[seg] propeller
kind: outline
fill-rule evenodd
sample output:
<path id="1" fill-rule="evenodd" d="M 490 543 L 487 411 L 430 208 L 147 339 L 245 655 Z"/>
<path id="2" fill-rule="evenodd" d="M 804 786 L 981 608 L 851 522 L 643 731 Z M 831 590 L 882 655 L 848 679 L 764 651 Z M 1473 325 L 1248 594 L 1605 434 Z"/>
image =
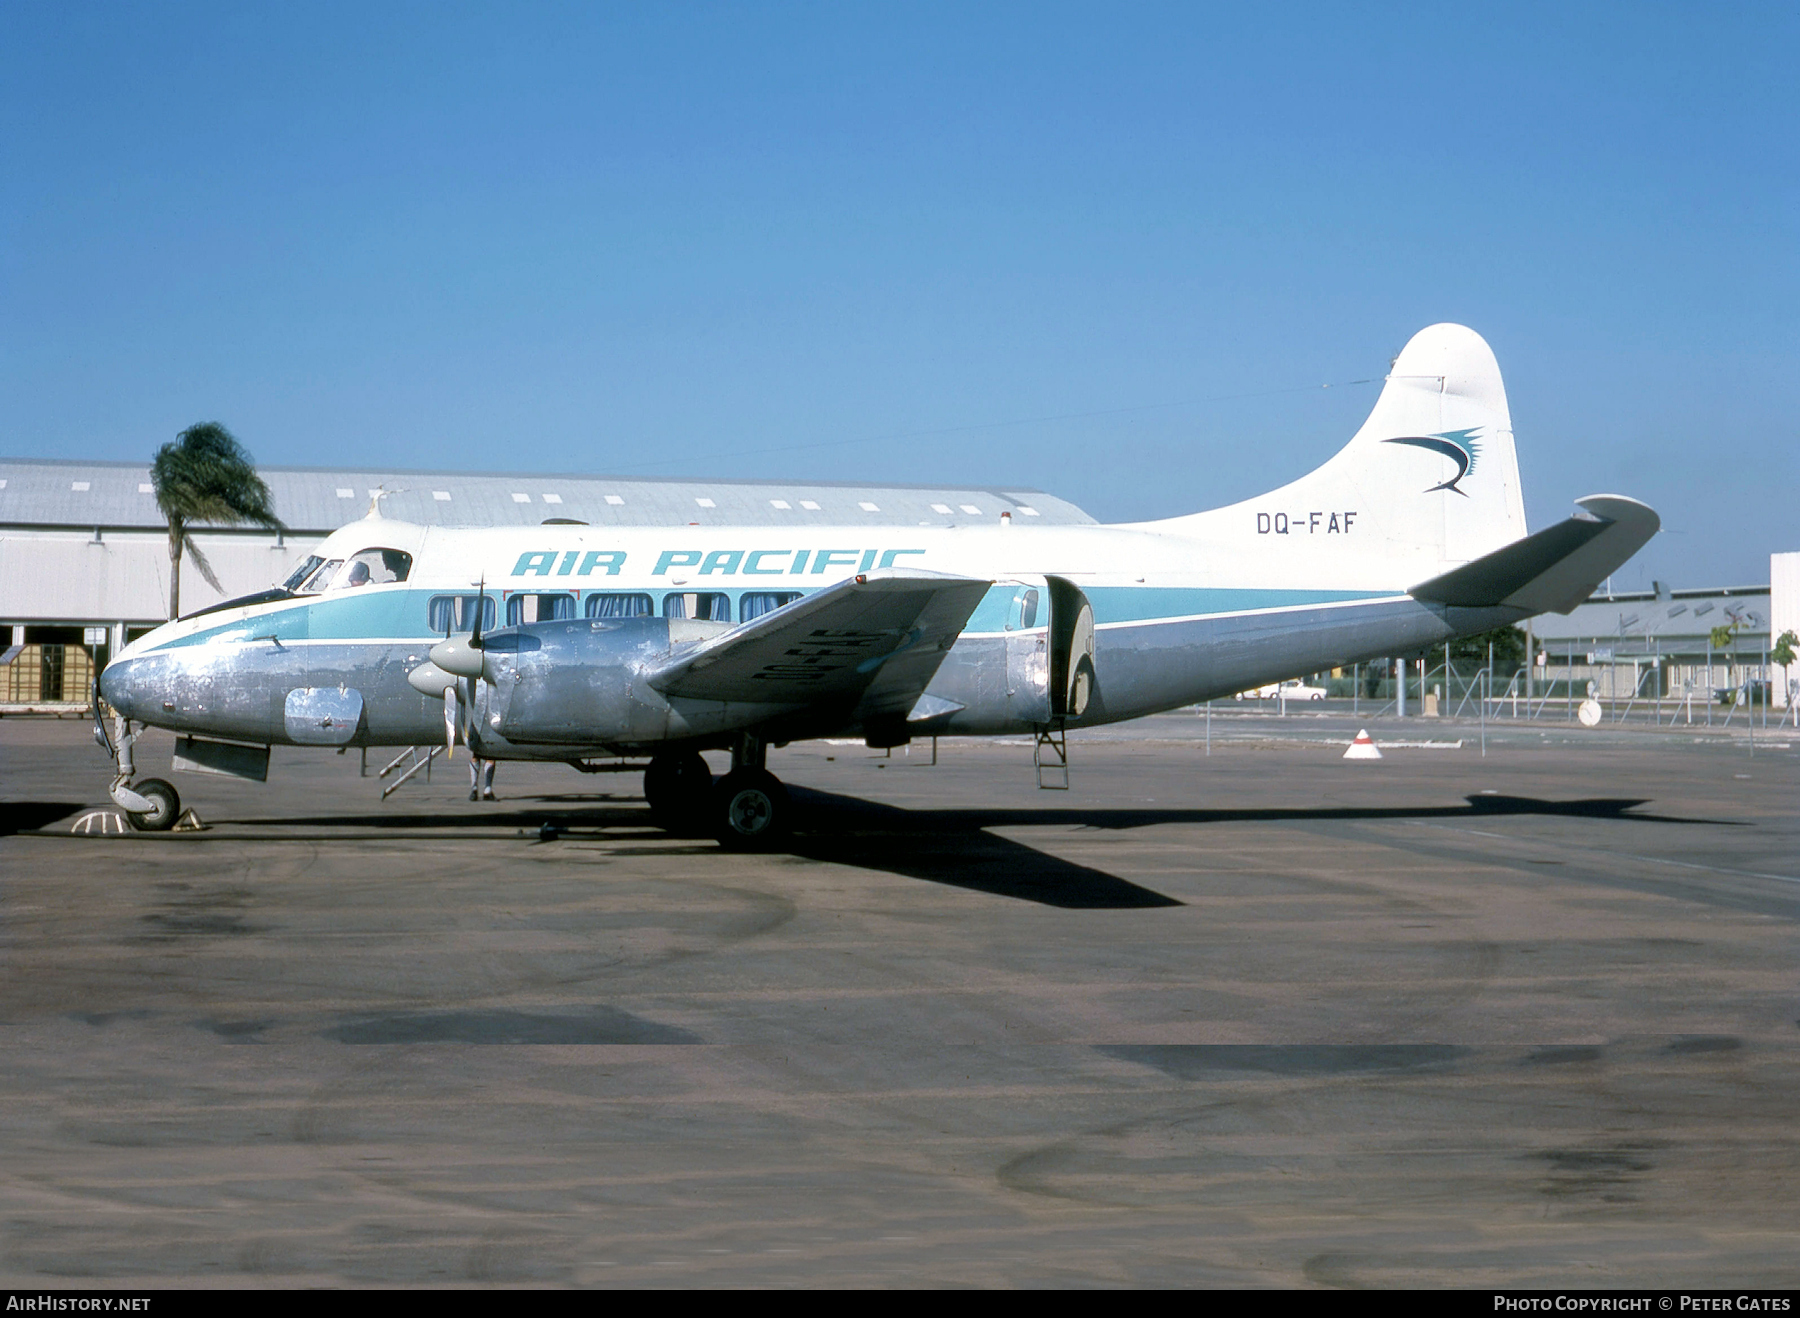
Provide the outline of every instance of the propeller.
<path id="1" fill-rule="evenodd" d="M 465 744 L 473 750 L 476 683 L 484 674 L 485 658 L 482 641 L 482 620 L 485 609 L 485 579 L 484 575 L 472 604 L 473 614 L 470 635 L 465 639 L 453 638 L 447 625 L 445 639 L 431 648 L 429 665 L 422 665 L 408 676 L 417 687 L 423 688 L 441 681 L 439 674 L 450 679 L 442 685 L 447 758 L 452 758 L 459 729 Z M 433 666 L 439 673 L 427 672 Z"/>

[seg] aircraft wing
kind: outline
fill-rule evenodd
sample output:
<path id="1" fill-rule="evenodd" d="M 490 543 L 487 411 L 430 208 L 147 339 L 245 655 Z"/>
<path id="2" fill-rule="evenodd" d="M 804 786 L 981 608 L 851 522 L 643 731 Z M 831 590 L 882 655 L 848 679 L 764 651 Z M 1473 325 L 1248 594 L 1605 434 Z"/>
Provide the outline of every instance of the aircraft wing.
<path id="1" fill-rule="evenodd" d="M 903 716 L 914 706 L 991 582 L 918 570 L 883 569 L 844 580 L 671 656 L 647 674 L 648 685 L 667 695 L 706 700 L 852 706 L 860 717 Z"/>
<path id="2" fill-rule="evenodd" d="M 1584 512 L 1412 588 L 1409 593 L 1419 600 L 1461 607 L 1512 606 L 1532 615 L 1547 612 L 1570 613 L 1659 530 L 1660 518 L 1649 506 L 1623 496 L 1599 495 L 1577 500 Z"/>

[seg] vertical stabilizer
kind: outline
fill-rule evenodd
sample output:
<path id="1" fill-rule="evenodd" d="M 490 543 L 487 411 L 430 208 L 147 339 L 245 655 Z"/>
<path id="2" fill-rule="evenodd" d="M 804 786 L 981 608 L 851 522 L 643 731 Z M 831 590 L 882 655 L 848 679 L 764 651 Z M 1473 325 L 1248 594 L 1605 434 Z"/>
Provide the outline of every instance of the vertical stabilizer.
<path id="1" fill-rule="evenodd" d="M 1486 341 L 1466 327 L 1445 322 L 1416 333 L 1396 359 L 1381 394 L 1364 425 L 1344 448 L 1315 471 L 1275 491 L 1230 507 L 1155 524 L 1167 531 L 1236 541 L 1248 530 L 1267 551 L 1282 559 L 1317 556 L 1321 561 L 1380 558 L 1405 562 L 1410 570 L 1426 574 L 1474 559 L 1527 534 L 1508 404 L 1497 363 Z"/>

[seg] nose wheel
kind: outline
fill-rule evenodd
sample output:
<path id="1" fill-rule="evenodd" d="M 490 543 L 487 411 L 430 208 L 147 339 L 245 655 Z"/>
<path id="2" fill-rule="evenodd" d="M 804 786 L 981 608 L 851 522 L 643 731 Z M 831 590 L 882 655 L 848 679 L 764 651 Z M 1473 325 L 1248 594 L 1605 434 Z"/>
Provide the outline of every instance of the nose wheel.
<path id="1" fill-rule="evenodd" d="M 158 779 L 148 779 L 135 784 L 131 790 L 151 804 L 150 809 L 143 811 L 126 810 L 124 814 L 134 829 L 145 832 L 166 831 L 172 828 L 180 816 L 180 798 L 174 786 L 166 781 Z"/>

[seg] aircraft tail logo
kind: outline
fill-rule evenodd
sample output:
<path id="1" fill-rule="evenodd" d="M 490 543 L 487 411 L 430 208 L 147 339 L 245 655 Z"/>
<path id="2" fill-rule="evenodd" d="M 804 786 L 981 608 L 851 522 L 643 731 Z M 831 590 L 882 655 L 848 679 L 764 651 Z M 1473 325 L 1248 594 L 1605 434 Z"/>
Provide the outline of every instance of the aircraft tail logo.
<path id="1" fill-rule="evenodd" d="M 1411 446 L 1429 450 L 1450 458 L 1457 463 L 1458 470 L 1451 479 L 1428 488 L 1425 492 L 1449 490 L 1467 498 L 1467 493 L 1459 488 L 1459 482 L 1475 468 L 1480 452 L 1480 445 L 1475 438 L 1481 427 L 1476 427 L 1425 436 L 1406 436 L 1387 439 L 1382 442 Z"/>

